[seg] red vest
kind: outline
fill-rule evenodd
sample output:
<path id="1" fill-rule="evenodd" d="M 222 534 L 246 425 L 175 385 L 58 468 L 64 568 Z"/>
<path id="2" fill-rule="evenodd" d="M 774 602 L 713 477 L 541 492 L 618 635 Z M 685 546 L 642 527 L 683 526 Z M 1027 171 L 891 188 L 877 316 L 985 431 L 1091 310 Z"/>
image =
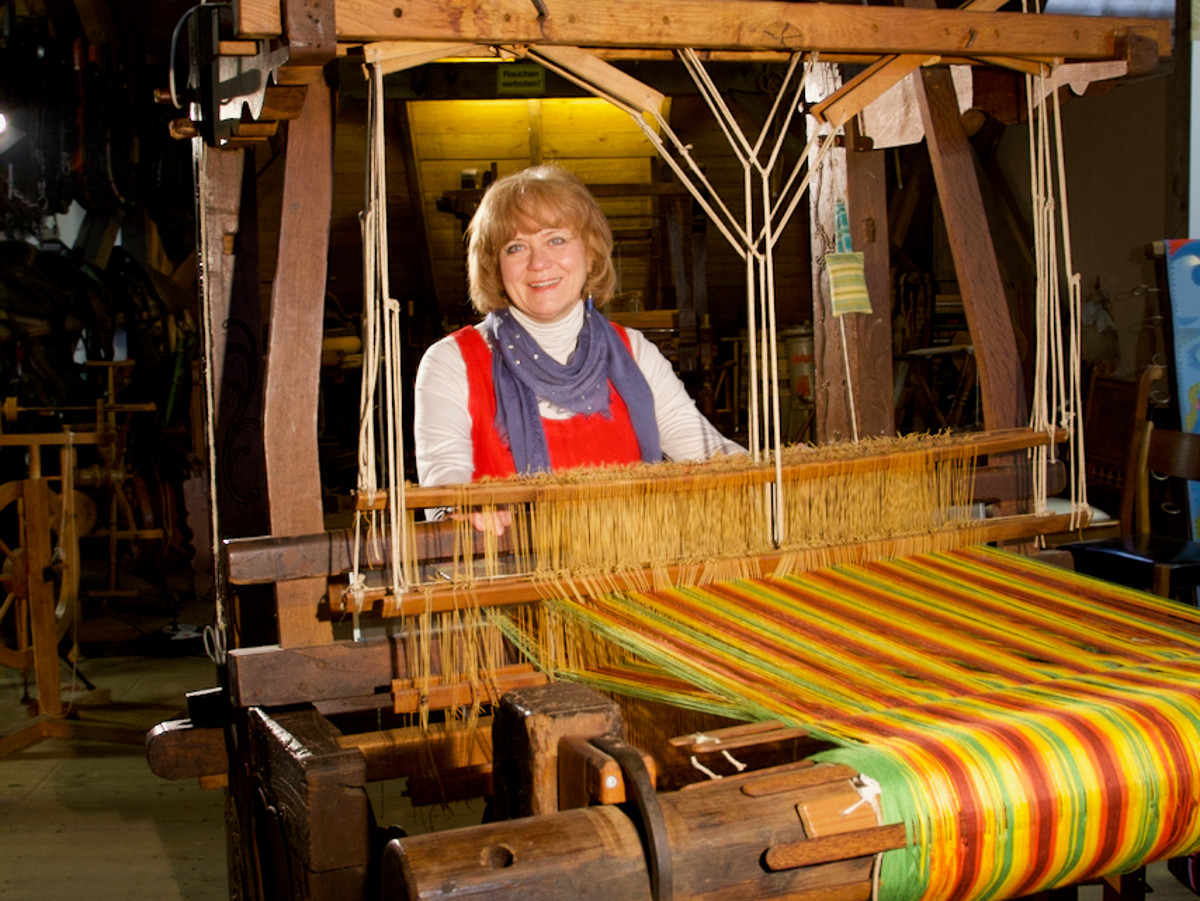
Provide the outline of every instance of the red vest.
<path id="1" fill-rule="evenodd" d="M 556 470 L 585 466 L 636 462 L 641 460 L 640 449 L 626 406 L 610 383 L 610 414 L 577 414 L 565 419 L 542 419 L 551 467 Z M 493 382 L 491 350 L 476 328 L 468 326 L 453 333 L 466 363 L 474 456 L 474 480 L 512 475 L 516 472 L 512 454 L 495 425 L 497 407 Z M 632 354 L 628 337 L 622 327 L 613 325 Z"/>

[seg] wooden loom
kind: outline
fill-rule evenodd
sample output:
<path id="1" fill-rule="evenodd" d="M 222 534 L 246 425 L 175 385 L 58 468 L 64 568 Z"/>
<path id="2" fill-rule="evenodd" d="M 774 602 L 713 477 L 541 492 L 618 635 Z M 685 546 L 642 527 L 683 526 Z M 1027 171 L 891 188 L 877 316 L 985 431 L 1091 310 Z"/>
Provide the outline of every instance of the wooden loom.
<path id="1" fill-rule="evenodd" d="M 973 499 L 999 500 L 1013 507 L 1026 469 L 1014 453 L 1048 439 L 1025 430 L 1020 373 L 1003 295 L 965 140 L 945 69 L 921 66 L 937 58 L 1007 65 L 1019 70 L 1065 60 L 1085 82 L 1089 72 L 1137 73 L 1170 52 L 1169 28 L 1161 21 L 1054 18 L 970 11 L 741 2 L 656 4 L 490 3 L 465 18 L 456 4 L 418 1 L 401 6 L 322 0 L 306 3 L 242 2 L 237 9 L 235 37 L 259 43 L 224 49 L 275 60 L 281 47 L 289 54 L 255 123 L 238 118 L 224 133 L 230 149 L 249 141 L 279 113 L 290 117 L 278 267 L 272 297 L 263 420 L 269 521 L 258 526 L 268 537 L 230 541 L 218 569 L 220 592 L 233 584 L 243 606 L 255 598 L 248 586 L 273 584 L 279 643 L 234 646 L 223 661 L 227 691 L 195 696 L 191 721 L 160 726 L 149 738 L 150 761 L 164 776 L 196 775 L 230 785 L 230 884 L 235 897 L 366 897 L 377 855 L 364 786 L 369 781 L 405 774 L 415 795 L 433 788 L 420 761 L 435 758 L 445 787 L 457 785 L 464 795 L 486 793 L 492 766 L 486 735 L 472 740 L 450 730 L 420 737 L 406 730 L 342 732 L 330 718 L 342 714 L 461 705 L 479 688 L 440 685 L 440 703 L 409 681 L 413 633 L 354 641 L 336 639 L 330 578 L 350 569 L 348 536 L 324 532 L 316 454 L 317 362 L 320 356 L 331 163 L 331 96 L 321 68 L 349 46 L 378 41 L 405 41 L 414 59 L 431 60 L 472 47 L 588 47 L 604 58 L 641 58 L 679 47 L 702 47 L 714 58 L 783 59 L 794 50 L 822 50 L 831 58 L 874 65 L 825 106 L 825 116 L 841 124 L 889 83 L 920 68 L 922 111 L 980 368 L 987 434 L 975 440 L 972 451 L 991 463 L 977 474 Z M 200 153 L 201 204 L 212 370 L 219 380 L 240 356 L 235 334 L 216 327 L 240 301 L 233 289 L 241 160 L 234 149 Z M 890 371 L 880 371 L 879 322 L 850 325 L 849 355 L 868 435 L 889 431 Z M 978 540 L 1021 539 L 1066 527 L 1065 518 L 1016 515 L 992 522 Z M 879 166 L 878 155 L 851 153 L 849 187 L 853 221 L 883 220 L 882 198 L 861 192 L 860 166 Z M 613 712 L 586 699 L 567 700 L 568 736 L 606 733 L 616 726 Z M 452 558 L 454 537 L 444 528 L 413 529 L 411 549 L 419 560 Z M 851 433 L 841 391 L 830 391 L 817 416 L 825 439 Z M 431 590 L 387 600 L 394 612 L 456 606 L 462 593 Z M 537 590 L 520 580 L 473 592 L 480 603 L 533 600 Z M 826 359 L 818 358 L 818 378 L 838 383 L 828 311 L 814 314 Z M 604 787 L 623 751 L 610 747 L 607 759 L 580 749 L 580 769 Z M 887 276 L 886 251 L 867 245 L 869 284 Z M 493 690 L 524 685 L 537 676 L 518 668 L 492 677 Z M 472 497 L 481 504 L 531 499 L 536 487 L 503 489 L 523 496 Z M 446 502 L 445 494 L 412 491 L 405 503 L 421 507 Z M 540 801 L 509 805 L 512 812 L 541 812 Z M 239 534 L 226 529 L 218 504 L 217 535 Z M 800 463 L 795 478 L 822 465 Z M 546 759 L 531 764 L 544 780 Z M 768 552 L 759 564 L 769 573 L 773 565 Z M 492 868 L 507 869 L 501 851 Z M 218 383 L 212 401 L 225 403 Z"/>

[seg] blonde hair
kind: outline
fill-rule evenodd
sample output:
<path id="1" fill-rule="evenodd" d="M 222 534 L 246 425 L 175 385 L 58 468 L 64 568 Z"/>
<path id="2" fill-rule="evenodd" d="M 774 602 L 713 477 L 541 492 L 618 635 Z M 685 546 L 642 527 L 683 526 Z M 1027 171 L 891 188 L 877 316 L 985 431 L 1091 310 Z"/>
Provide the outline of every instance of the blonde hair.
<path id="1" fill-rule="evenodd" d="M 516 233 L 547 228 L 567 228 L 583 242 L 589 269 L 583 290 L 599 307 L 611 299 L 615 289 L 616 275 L 612 260 L 613 238 L 608 222 L 590 191 L 577 176 L 557 166 L 538 165 L 498 179 L 487 190 L 467 229 L 469 294 L 473 307 L 482 314 L 510 306 L 501 278 L 499 256 L 502 248 Z"/>

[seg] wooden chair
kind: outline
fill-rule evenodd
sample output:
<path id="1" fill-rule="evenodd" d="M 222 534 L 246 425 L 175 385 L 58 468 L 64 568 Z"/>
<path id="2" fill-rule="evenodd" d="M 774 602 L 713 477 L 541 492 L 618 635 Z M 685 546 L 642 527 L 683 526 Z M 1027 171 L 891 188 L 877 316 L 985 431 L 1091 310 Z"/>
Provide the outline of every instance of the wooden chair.
<path id="1" fill-rule="evenodd" d="M 1136 588 L 1145 588 L 1165 597 L 1179 597 L 1186 591 L 1200 585 L 1200 542 L 1153 533 L 1150 512 L 1150 478 L 1169 477 L 1188 480 L 1200 480 L 1200 434 L 1189 433 L 1155 428 L 1151 421 L 1143 427 L 1136 469 L 1136 530 L 1116 538 L 1062 545 L 1071 553 L 1077 571 Z"/>
<path id="2" fill-rule="evenodd" d="M 1146 367 L 1137 379 L 1122 378 L 1094 370 L 1090 379 L 1084 418 L 1085 473 L 1089 504 L 1102 510 L 1119 522 L 1120 535 L 1132 534 L 1135 497 L 1135 476 L 1140 442 L 1146 421 L 1152 384 L 1163 375 L 1160 367 Z"/>
<path id="3" fill-rule="evenodd" d="M 1061 549 L 1073 543 L 1106 539 L 1133 533 L 1137 458 L 1142 434 L 1147 418 L 1152 384 L 1162 376 L 1162 368 L 1150 365 L 1136 378 L 1121 378 L 1097 368 L 1092 371 L 1084 410 L 1083 433 L 1085 452 L 1084 472 L 1090 509 L 1089 524 L 1084 528 L 1044 536 L 1048 548 Z M 1067 513 L 1071 508 L 1069 498 L 1047 498 L 1048 510 L 1053 513 Z"/>

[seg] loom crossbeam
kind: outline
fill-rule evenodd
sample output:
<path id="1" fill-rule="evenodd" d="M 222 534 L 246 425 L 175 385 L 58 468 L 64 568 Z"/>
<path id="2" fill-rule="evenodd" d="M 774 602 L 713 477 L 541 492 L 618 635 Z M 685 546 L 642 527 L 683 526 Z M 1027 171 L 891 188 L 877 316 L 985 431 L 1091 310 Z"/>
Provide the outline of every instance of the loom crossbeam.
<path id="1" fill-rule="evenodd" d="M 1074 16 L 1036 16 L 1018 13 L 956 11 L 948 15 L 932 10 L 759 2 L 723 2 L 718 10 L 701 0 L 674 1 L 669 16 L 629 0 L 607 3 L 600 9 L 581 0 L 551 0 L 540 8 L 518 0 L 498 0 L 463 17 L 461 7 L 451 0 L 411 4 L 401 16 L 368 0 L 341 0 L 337 5 L 337 37 L 339 42 L 460 40 L 488 45 L 547 43 L 586 47 L 693 47 L 707 49 L 822 51 L 883 54 L 899 53 L 1087 59 L 1118 56 L 1120 37 L 1131 32 L 1151 35 L 1159 42 L 1160 54 L 1169 55 L 1170 28 L 1163 20 Z M 237 29 L 245 37 L 275 38 L 284 32 L 279 6 L 266 0 L 239 3 Z"/>

